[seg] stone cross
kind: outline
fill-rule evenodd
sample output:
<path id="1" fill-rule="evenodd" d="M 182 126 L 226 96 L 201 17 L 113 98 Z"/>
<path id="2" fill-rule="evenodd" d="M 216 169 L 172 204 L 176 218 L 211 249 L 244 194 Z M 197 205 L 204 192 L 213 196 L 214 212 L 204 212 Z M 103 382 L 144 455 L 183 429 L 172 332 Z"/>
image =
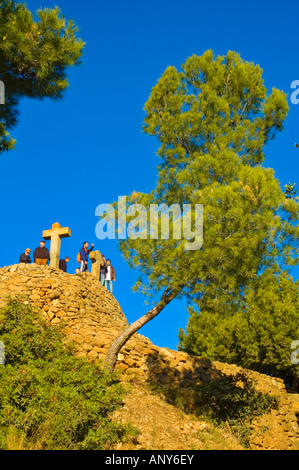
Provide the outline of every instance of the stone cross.
<path id="1" fill-rule="evenodd" d="M 100 280 L 100 272 L 101 266 L 104 266 L 104 261 L 101 253 L 99 252 L 101 251 L 91 251 L 89 255 L 89 257 L 92 262 L 92 270 L 91 274 L 98 280 Z"/>
<path id="2" fill-rule="evenodd" d="M 52 229 L 43 231 L 43 238 L 46 240 L 51 240 L 50 249 L 50 266 L 59 269 L 60 252 L 61 244 L 61 238 L 71 237 L 71 231 L 68 227 L 62 228 L 60 224 L 56 222 L 52 225 Z"/>

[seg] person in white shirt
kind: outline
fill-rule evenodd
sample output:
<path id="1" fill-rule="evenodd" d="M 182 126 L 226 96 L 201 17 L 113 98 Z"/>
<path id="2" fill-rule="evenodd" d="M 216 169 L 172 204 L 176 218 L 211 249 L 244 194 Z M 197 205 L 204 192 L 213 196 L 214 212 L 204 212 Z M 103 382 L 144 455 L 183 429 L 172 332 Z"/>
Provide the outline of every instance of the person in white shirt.
<path id="1" fill-rule="evenodd" d="M 113 281 L 116 281 L 115 270 L 113 266 L 111 266 L 111 262 L 110 259 L 108 259 L 106 260 L 105 279 L 105 286 L 112 294 L 113 290 Z"/>

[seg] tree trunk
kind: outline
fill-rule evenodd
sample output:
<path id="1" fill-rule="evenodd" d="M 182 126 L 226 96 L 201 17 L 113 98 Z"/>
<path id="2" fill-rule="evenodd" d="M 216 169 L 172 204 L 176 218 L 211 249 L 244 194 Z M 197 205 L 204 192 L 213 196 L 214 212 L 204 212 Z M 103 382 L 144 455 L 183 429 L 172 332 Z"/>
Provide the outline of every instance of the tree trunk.
<path id="1" fill-rule="evenodd" d="M 105 359 L 105 368 L 111 372 L 113 372 L 115 368 L 119 352 L 131 337 L 135 333 L 143 326 L 158 315 L 165 307 L 167 305 L 178 295 L 179 291 L 173 291 L 169 288 L 164 292 L 160 301 L 150 310 L 144 315 L 127 327 L 112 343 L 109 348 L 107 355 Z"/>

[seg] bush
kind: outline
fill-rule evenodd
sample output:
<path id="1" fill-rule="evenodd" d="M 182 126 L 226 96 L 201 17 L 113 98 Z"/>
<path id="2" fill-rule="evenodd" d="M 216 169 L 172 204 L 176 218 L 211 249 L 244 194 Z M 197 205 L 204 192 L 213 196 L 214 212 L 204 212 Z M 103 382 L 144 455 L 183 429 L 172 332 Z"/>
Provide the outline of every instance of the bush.
<path id="1" fill-rule="evenodd" d="M 278 407 L 278 398 L 257 391 L 249 378 L 240 373 L 233 376 L 222 375 L 202 384 L 184 389 L 172 388 L 159 390 L 164 394 L 167 401 L 182 409 L 187 413 L 191 413 L 205 420 L 211 421 L 218 426 L 228 425 L 233 433 L 245 447 L 249 447 L 250 425 L 255 418 Z"/>
<path id="2" fill-rule="evenodd" d="M 107 448 L 123 439 L 130 433 L 130 429 L 112 421 L 110 417 L 111 413 L 122 405 L 125 391 L 114 376 L 102 370 L 100 364 L 89 363 L 85 358 L 75 357 L 73 346 L 66 345 L 62 330 L 48 323 L 41 318 L 37 311 L 16 301 L 9 301 L 7 307 L 0 312 L 0 339 L 5 345 L 5 365 L 0 365 L 0 449 L 5 450 L 12 448 L 42 450 L 95 450 Z"/>
<path id="3" fill-rule="evenodd" d="M 228 423 L 232 431 L 245 447 L 250 447 L 250 442 L 249 438 L 250 432 L 250 425 L 255 418 L 269 412 L 272 409 L 277 409 L 278 405 L 277 398 L 260 392 L 255 389 L 251 381 L 243 374 L 238 374 L 234 376 L 222 376 L 199 387 L 198 399 L 196 405 L 198 409 L 202 413 L 214 420 L 217 424 Z"/>
<path id="4" fill-rule="evenodd" d="M 250 380 L 243 374 L 237 374 L 234 376 L 222 376 L 214 380 L 212 380 L 198 387 L 198 396 L 196 405 L 201 411 L 219 423 L 223 422 L 227 422 L 232 425 L 242 423 L 246 420 L 250 422 L 256 417 L 261 415 L 278 406 L 277 398 L 264 394 L 256 390 Z"/>

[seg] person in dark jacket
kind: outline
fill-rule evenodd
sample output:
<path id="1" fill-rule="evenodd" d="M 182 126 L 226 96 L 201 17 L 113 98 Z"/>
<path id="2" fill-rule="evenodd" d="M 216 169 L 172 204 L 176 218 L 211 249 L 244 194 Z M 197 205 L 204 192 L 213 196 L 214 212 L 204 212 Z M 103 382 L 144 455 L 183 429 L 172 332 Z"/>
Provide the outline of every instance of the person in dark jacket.
<path id="1" fill-rule="evenodd" d="M 88 259 L 89 253 L 93 250 L 94 246 L 94 244 L 92 244 L 90 249 L 88 249 L 89 244 L 88 242 L 84 242 L 82 247 L 80 251 L 80 270 L 81 274 L 83 272 L 89 271 L 88 266 Z"/>
<path id="2" fill-rule="evenodd" d="M 30 264 L 32 261 L 30 257 L 30 255 L 31 249 L 27 248 L 24 253 L 23 252 L 20 256 L 20 261 L 18 262 L 23 263 Z"/>
<path id="3" fill-rule="evenodd" d="M 47 265 L 47 264 L 50 259 L 50 255 L 48 250 L 45 246 L 45 241 L 43 240 L 41 240 L 40 245 L 40 247 L 36 248 L 33 254 L 34 262 L 39 265 Z"/>
<path id="4" fill-rule="evenodd" d="M 65 272 L 67 272 L 67 264 L 70 260 L 70 257 L 66 257 L 65 259 L 61 259 L 59 262 L 59 269 Z"/>
<path id="5" fill-rule="evenodd" d="M 105 277 L 107 264 L 105 258 L 105 257 L 103 254 L 102 257 L 104 264 L 105 265 L 101 266 L 100 271 L 100 281 L 103 286 L 105 286 Z"/>

